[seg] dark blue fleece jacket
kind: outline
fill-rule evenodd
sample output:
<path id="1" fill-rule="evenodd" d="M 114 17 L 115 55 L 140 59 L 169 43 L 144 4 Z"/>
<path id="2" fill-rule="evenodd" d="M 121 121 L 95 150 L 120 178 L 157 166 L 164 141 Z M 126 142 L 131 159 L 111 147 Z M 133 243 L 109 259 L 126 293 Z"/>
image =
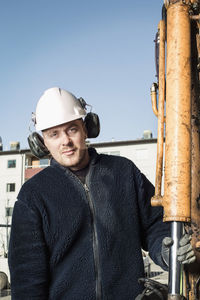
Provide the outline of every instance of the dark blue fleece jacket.
<path id="1" fill-rule="evenodd" d="M 149 251 L 152 258 L 156 263 L 160 263 L 161 242 L 164 237 L 169 235 L 168 226 L 162 222 L 162 209 L 150 207 L 150 199 L 154 192 L 153 186 L 131 161 L 125 158 L 105 155 L 98 155 L 94 149 L 90 149 L 91 161 L 85 187 L 81 182 L 70 170 L 59 165 L 56 161 L 52 160 L 51 165 L 27 181 L 22 187 L 14 208 L 9 253 L 9 264 L 11 276 L 12 300 L 129 300 L 134 299 L 141 292 L 142 288 L 138 283 L 138 278 L 144 276 L 144 271 L 141 247 Z"/>

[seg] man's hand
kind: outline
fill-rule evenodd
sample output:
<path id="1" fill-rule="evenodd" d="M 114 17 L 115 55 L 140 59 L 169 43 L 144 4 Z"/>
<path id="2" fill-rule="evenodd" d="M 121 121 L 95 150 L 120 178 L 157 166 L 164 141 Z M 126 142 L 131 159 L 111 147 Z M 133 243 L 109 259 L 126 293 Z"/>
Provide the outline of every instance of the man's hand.
<path id="1" fill-rule="evenodd" d="M 192 248 L 192 245 L 190 243 L 191 239 L 192 239 L 190 235 L 188 234 L 184 234 L 180 240 L 179 245 L 178 252 L 177 250 L 178 260 L 183 264 L 188 264 L 193 263 L 196 259 L 196 257 Z"/>
<path id="2" fill-rule="evenodd" d="M 180 263 L 184 264 L 188 264 L 193 263 L 196 259 L 194 252 L 190 243 L 191 239 L 191 237 L 189 234 L 185 233 L 181 238 L 179 242 L 179 246 L 177 252 L 177 258 Z M 173 245 L 173 241 L 171 237 L 165 237 L 162 242 L 162 246 L 161 255 L 163 260 L 168 267 L 169 265 L 169 248 Z"/>

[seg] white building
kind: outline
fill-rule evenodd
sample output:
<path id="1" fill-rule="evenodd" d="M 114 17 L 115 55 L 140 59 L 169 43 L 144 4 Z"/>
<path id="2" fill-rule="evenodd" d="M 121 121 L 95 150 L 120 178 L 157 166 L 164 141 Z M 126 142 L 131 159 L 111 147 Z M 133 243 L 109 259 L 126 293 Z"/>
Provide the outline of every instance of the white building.
<path id="1" fill-rule="evenodd" d="M 12 151 L 6 152 L 0 152 L 0 222 L 1 226 L 8 224 L 10 224 L 12 213 L 13 206 L 16 200 L 16 196 L 21 186 L 24 181 L 24 168 L 25 154 L 18 152 Z M 5 252 L 7 249 L 7 244 L 8 238 L 6 238 L 7 231 L 7 227 L 0 227 L 4 229 L 0 231 L 0 255 L 4 247 Z"/>
<path id="2" fill-rule="evenodd" d="M 146 176 L 154 185 L 155 183 L 156 162 L 157 150 L 157 139 L 139 139 L 141 140 L 118 141 L 91 144 L 91 146 L 95 147 L 98 153 L 102 153 L 122 156 L 127 158 L 133 161 L 136 165 Z"/>

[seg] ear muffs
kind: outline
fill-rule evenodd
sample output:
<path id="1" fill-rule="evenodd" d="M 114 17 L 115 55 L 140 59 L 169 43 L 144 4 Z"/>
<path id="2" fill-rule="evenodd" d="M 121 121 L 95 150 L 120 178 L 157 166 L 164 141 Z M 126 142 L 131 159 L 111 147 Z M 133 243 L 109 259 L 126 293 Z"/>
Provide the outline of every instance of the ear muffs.
<path id="1" fill-rule="evenodd" d="M 100 123 L 99 118 L 97 114 L 93 113 L 91 113 L 91 112 L 87 114 L 84 120 L 85 125 L 87 132 L 87 137 L 90 138 L 95 138 L 99 135 L 100 129 Z"/>
<path id="2" fill-rule="evenodd" d="M 42 137 L 36 132 L 32 132 L 28 137 L 28 143 L 31 151 L 33 155 L 34 155 L 38 158 L 43 158 L 43 157 L 48 155 L 49 153 L 49 152 L 44 143 L 44 141 Z"/>

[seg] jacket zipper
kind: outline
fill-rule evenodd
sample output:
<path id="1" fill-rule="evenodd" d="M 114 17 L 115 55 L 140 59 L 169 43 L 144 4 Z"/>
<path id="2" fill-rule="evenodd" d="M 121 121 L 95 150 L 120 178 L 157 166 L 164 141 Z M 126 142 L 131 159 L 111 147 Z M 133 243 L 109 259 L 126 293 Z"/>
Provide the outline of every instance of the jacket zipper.
<path id="1" fill-rule="evenodd" d="M 91 215 L 91 219 L 93 231 L 93 245 L 94 263 L 95 267 L 96 283 L 96 300 L 101 300 L 101 279 L 100 270 L 99 255 L 99 251 L 97 234 L 97 230 L 95 220 L 95 214 L 94 205 L 92 200 L 90 196 L 89 189 L 87 185 L 88 184 L 84 184 L 84 189 L 85 189 L 88 202 L 90 210 Z"/>

